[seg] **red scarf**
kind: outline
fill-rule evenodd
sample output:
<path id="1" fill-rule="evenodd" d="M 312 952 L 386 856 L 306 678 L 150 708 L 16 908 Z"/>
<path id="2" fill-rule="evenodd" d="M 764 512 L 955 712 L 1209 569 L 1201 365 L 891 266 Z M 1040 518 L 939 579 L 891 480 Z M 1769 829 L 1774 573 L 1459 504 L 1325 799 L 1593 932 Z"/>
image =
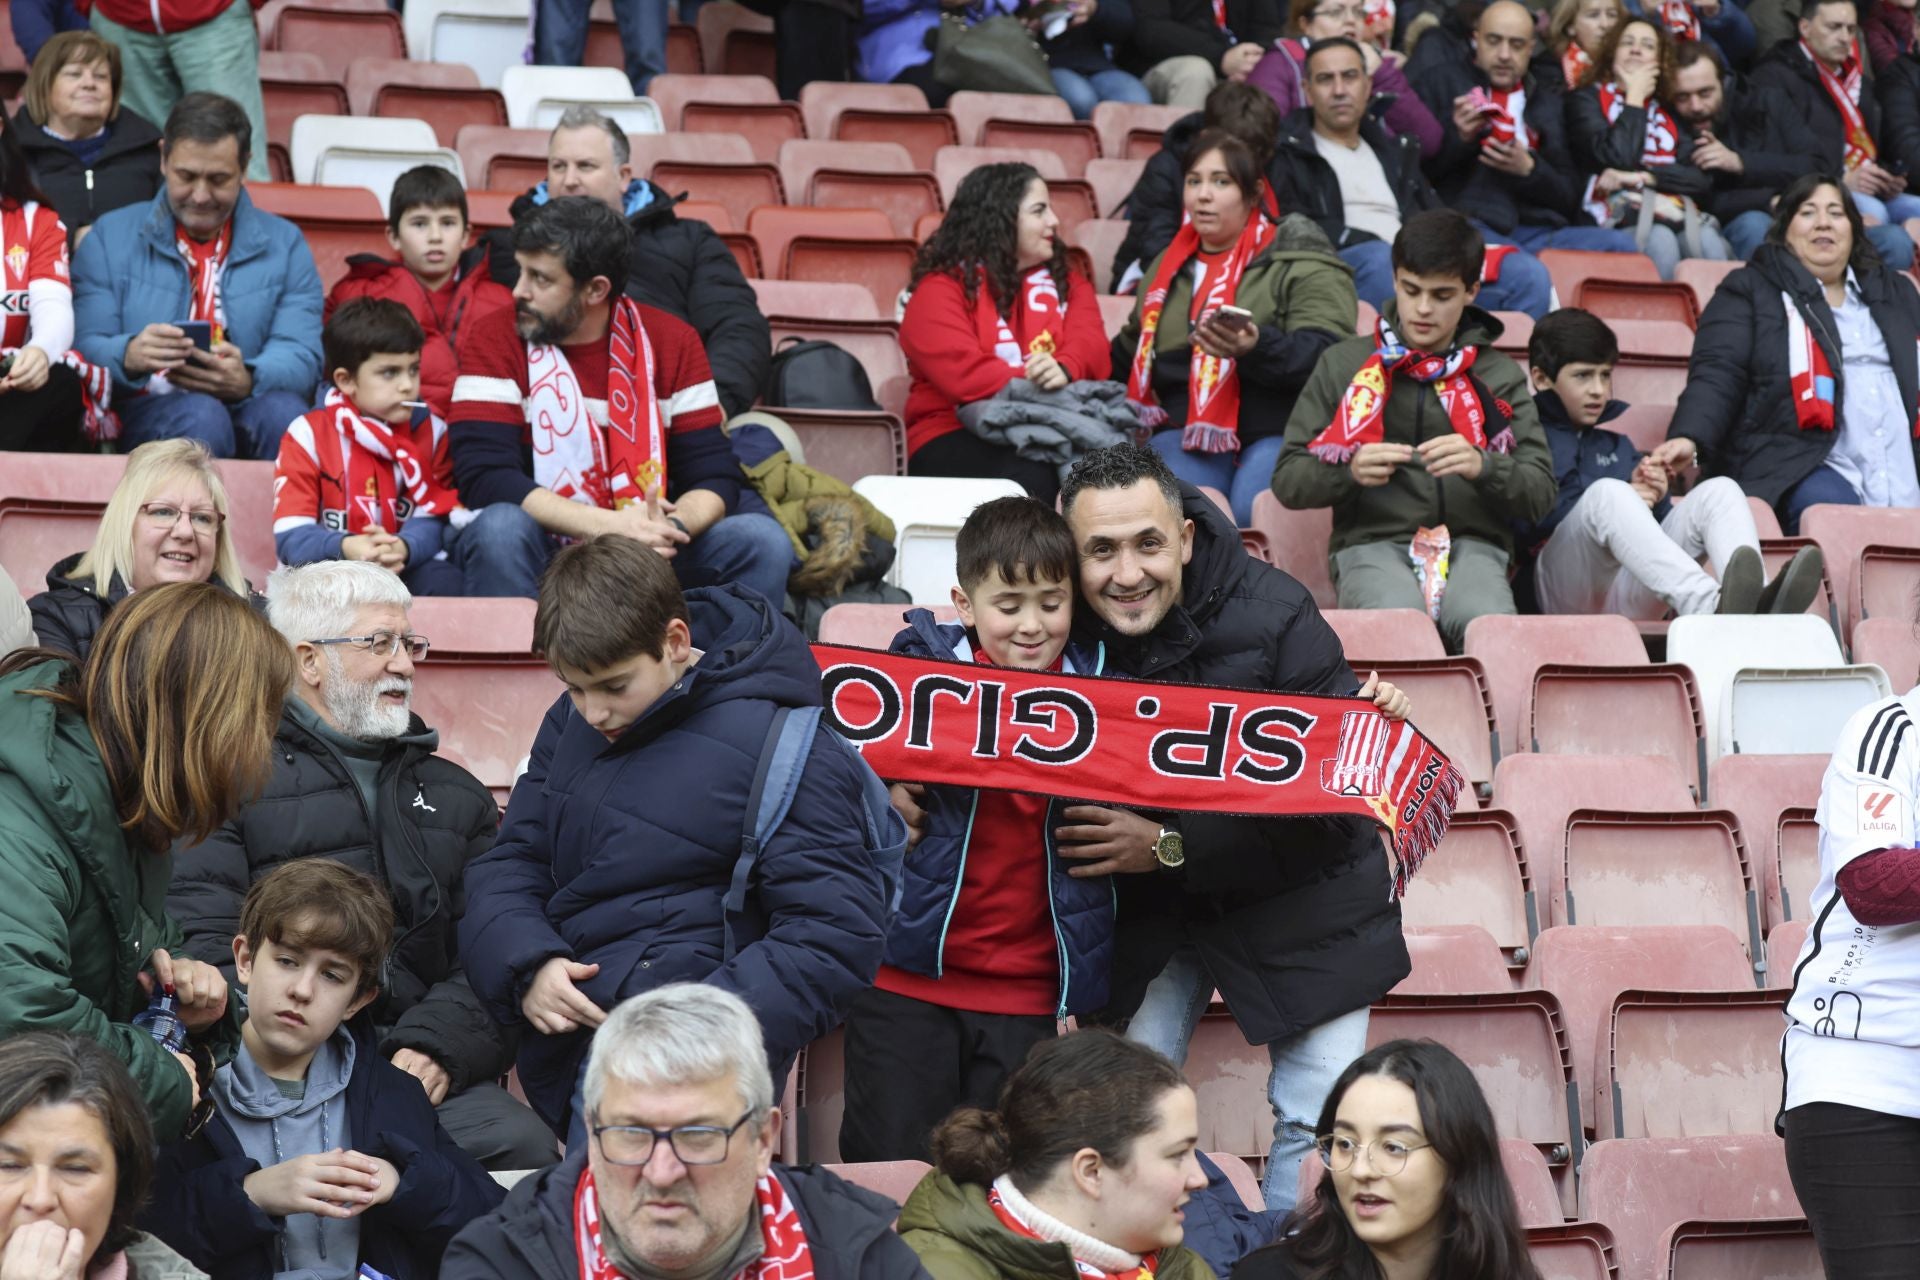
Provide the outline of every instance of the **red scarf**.
<path id="1" fill-rule="evenodd" d="M 1798 428 L 1802 430 L 1834 430 L 1837 424 L 1836 405 L 1836 382 L 1827 355 L 1814 338 L 1799 308 L 1790 294 L 1782 290 L 1782 300 L 1788 327 L 1787 338 L 1790 386 Z M 1920 417 L 1916 417 L 1912 437 L 1920 440 Z"/>
<path id="2" fill-rule="evenodd" d="M 1655 100 L 1649 100 L 1643 108 L 1646 120 L 1640 163 L 1650 166 L 1669 166 L 1677 163 L 1678 128 L 1671 116 Z M 1623 90 L 1616 83 L 1602 82 L 1595 85 L 1603 112 L 1609 123 L 1615 122 L 1627 105 Z M 1598 195 L 1598 175 L 1587 183 L 1584 200 L 1588 211 L 1600 226 L 1613 225 L 1613 215 L 1607 201 Z M 1646 192 L 1642 198 L 1655 198 L 1654 193 Z"/>
<path id="3" fill-rule="evenodd" d="M 1862 163 L 1877 158 L 1877 147 L 1868 129 L 1859 105 L 1863 81 L 1862 71 L 1858 57 L 1851 51 L 1837 74 L 1831 71 L 1814 55 L 1805 41 L 1801 40 L 1798 47 L 1814 68 L 1819 80 L 1842 119 L 1846 142 L 1843 164 L 1846 171 L 1852 171 Z"/>
<path id="4" fill-rule="evenodd" d="M 1403 372 L 1417 382 L 1432 383 L 1454 430 L 1478 448 L 1506 454 L 1512 447 L 1511 410 L 1496 399 L 1494 408 L 1505 417 L 1489 440 L 1486 409 L 1469 371 L 1477 358 L 1477 346 L 1465 346 L 1446 356 L 1432 355 L 1404 347 L 1383 316 L 1377 323 L 1376 350 L 1358 370 L 1341 399 L 1334 421 L 1308 445 L 1310 453 L 1331 465 L 1346 465 L 1361 445 L 1384 442 L 1384 412 L 1391 395 L 1394 377 Z"/>
<path id="5" fill-rule="evenodd" d="M 1158 1251 L 1142 1256 L 1137 1266 L 1119 1271 L 1108 1271 L 1071 1254 L 1077 1274 L 1087 1280 L 1154 1280 L 1158 1265 Z M 1030 1227 L 1010 1210 L 997 1187 L 989 1187 L 987 1202 L 1000 1223 L 1013 1233 L 1024 1238 L 1049 1243 L 1053 1243 Z"/>
<path id="6" fill-rule="evenodd" d="M 1539 145 L 1539 133 L 1525 123 L 1527 97 L 1524 84 L 1516 84 L 1512 89 L 1502 90 L 1490 87 L 1485 91 L 1487 96 L 1499 109 L 1498 113 L 1488 116 L 1489 131 L 1484 141 L 1507 143 L 1519 140 L 1521 128 L 1525 128 L 1525 145 L 1530 150 L 1537 150 Z"/>
<path id="7" fill-rule="evenodd" d="M 755 1192 L 764 1244 L 761 1256 L 730 1280 L 811 1280 L 814 1274 L 809 1246 L 797 1208 L 778 1179 L 770 1174 L 759 1179 Z M 582 1171 L 574 1199 L 574 1228 L 580 1280 L 622 1280 L 622 1273 L 613 1266 L 604 1250 L 597 1192 L 590 1167 Z"/>
<path id="8" fill-rule="evenodd" d="M 645 499 L 654 490 L 666 496 L 665 418 L 655 395 L 654 356 L 635 302 L 623 294 L 614 303 L 609 336 L 608 424 L 604 431 L 591 421 L 577 380 L 561 347 L 527 344 L 528 373 L 527 418 L 531 432 L 535 482 L 565 498 L 610 510 Z"/>
<path id="9" fill-rule="evenodd" d="M 1016 371 L 1023 371 L 1028 355 L 1055 353 L 1064 334 L 1066 310 L 1057 284 L 1048 267 L 1043 265 L 1030 270 L 1019 282 L 1020 296 L 1010 305 L 1010 316 L 1002 317 L 984 280 L 978 282 L 974 306 L 976 322 L 983 350 L 989 351 Z"/>
<path id="10" fill-rule="evenodd" d="M 1570 39 L 1567 47 L 1561 56 L 1561 65 L 1565 81 L 1569 92 L 1581 86 L 1584 78 L 1593 65 L 1592 57 L 1575 41 Z"/>
<path id="11" fill-rule="evenodd" d="M 212 325 L 212 341 L 217 344 L 224 341 L 224 309 L 221 297 L 221 278 L 230 246 L 232 224 L 229 218 L 212 242 L 195 241 L 176 227 L 176 246 L 188 264 L 192 289 L 189 320 L 207 322 Z"/>
<path id="12" fill-rule="evenodd" d="M 1688 40 L 1697 41 L 1701 39 L 1701 27 L 1696 13 L 1687 0 L 1664 0 L 1659 6 L 1658 15 L 1661 22 L 1676 41 Z"/>
<path id="13" fill-rule="evenodd" d="M 1217 28 L 1223 32 L 1228 31 L 1226 4 L 1225 0 L 1212 0 L 1212 11 Z"/>
<path id="14" fill-rule="evenodd" d="M 343 493 L 349 508 L 348 533 L 356 534 L 372 523 L 389 532 L 396 532 L 404 520 L 417 516 L 446 516 L 458 505 L 454 493 L 437 482 L 433 469 L 432 423 L 427 421 L 425 446 L 408 431 L 397 430 L 389 424 L 361 412 L 337 388 L 329 390 L 322 406 L 333 415 L 331 424 L 340 437 L 344 480 Z"/>
<path id="15" fill-rule="evenodd" d="M 1237 451 L 1241 393 L 1236 360 L 1211 356 L 1192 345 L 1190 351 L 1188 412 L 1181 447 L 1198 452 L 1217 453 Z M 1201 252 L 1199 235 L 1187 217 L 1163 257 L 1142 303 L 1141 332 L 1128 379 L 1128 397 L 1141 407 L 1141 421 L 1151 428 L 1165 423 L 1167 416 L 1152 388 L 1155 339 L 1170 286 L 1178 274 Z M 1206 264 L 1193 292 L 1189 318 L 1193 323 L 1235 299 L 1240 280 L 1248 264 L 1274 239 L 1278 223 L 1266 214 L 1271 201 L 1263 181 L 1256 212 L 1248 220 L 1234 245 L 1211 264 Z"/>

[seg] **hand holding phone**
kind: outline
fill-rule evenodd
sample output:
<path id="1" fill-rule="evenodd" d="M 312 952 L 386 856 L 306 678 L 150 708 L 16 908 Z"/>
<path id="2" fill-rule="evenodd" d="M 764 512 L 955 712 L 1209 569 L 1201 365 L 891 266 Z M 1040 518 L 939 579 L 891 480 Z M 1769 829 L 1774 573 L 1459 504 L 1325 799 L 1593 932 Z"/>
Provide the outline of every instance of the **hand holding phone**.
<path id="1" fill-rule="evenodd" d="M 198 350 L 211 353 L 212 348 L 212 324 L 206 321 L 182 321 L 175 324 Z"/>
<path id="2" fill-rule="evenodd" d="M 1213 312 L 1212 319 L 1222 328 L 1239 332 L 1255 327 L 1251 311 L 1231 305 L 1223 305 Z"/>

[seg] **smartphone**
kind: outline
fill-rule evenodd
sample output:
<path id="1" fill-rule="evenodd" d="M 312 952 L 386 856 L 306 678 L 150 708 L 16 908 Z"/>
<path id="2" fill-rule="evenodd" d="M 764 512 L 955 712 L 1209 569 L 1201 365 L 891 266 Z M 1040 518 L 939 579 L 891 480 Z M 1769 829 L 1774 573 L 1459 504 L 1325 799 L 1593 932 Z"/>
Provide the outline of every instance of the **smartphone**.
<path id="1" fill-rule="evenodd" d="M 1222 327 L 1238 330 L 1253 327 L 1254 321 L 1251 312 L 1245 309 L 1230 305 L 1223 305 L 1214 312 L 1214 317 Z"/>
<path id="2" fill-rule="evenodd" d="M 200 321 L 176 321 L 176 327 L 180 328 L 199 350 L 211 352 L 212 326 L 210 322 Z"/>

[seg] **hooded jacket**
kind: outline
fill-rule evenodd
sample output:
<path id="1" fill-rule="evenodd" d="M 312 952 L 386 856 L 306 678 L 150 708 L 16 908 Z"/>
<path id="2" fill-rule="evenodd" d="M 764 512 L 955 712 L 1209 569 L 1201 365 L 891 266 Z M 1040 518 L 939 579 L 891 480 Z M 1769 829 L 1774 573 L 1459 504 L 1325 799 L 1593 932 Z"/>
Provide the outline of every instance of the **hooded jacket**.
<path id="1" fill-rule="evenodd" d="M 903 1241 L 912 1248 L 934 1280 L 1077 1280 L 1080 1274 L 1067 1244 L 1021 1237 L 1001 1223 L 987 1199 L 987 1188 L 976 1183 L 961 1183 L 936 1170 L 927 1174 L 902 1206 L 898 1227 Z M 1162 1250 L 1153 1273 L 1157 1280 L 1213 1280 L 1215 1274 L 1200 1255 L 1181 1244 Z"/>
<path id="2" fill-rule="evenodd" d="M 1492 345 L 1502 332 L 1501 323 L 1488 313 L 1468 305 L 1456 333 L 1456 348 L 1475 343 L 1480 348 L 1470 374 L 1488 395 L 1510 406 L 1513 444 L 1509 452 L 1484 451 L 1483 473 L 1475 481 L 1454 475 L 1436 481 L 1419 467 L 1399 467 L 1385 486 L 1359 486 L 1347 466 L 1328 464 L 1308 452 L 1308 445 L 1334 420 L 1341 400 L 1356 373 L 1376 351 L 1374 336 L 1350 338 L 1331 349 L 1315 370 L 1286 427 L 1286 443 L 1276 467 L 1272 488 L 1283 504 L 1292 509 L 1333 508 L 1330 552 L 1381 541 L 1408 542 L 1419 528 L 1445 523 L 1455 539 L 1474 538 L 1512 553 L 1511 526 L 1541 519 L 1552 509 L 1555 493 L 1551 456 L 1523 370 Z M 1384 413 L 1384 442 L 1415 444 L 1453 432 L 1450 420 L 1432 385 L 1401 376 L 1393 382 Z M 1398 324 L 1396 305 L 1390 301 L 1384 314 L 1389 324 Z"/>
<path id="3" fill-rule="evenodd" d="M 1387 864 L 1371 822 L 1345 817 L 1256 817 L 1181 812 L 1165 820 L 1183 834 L 1187 862 L 1179 875 L 1156 872 L 1120 877 L 1121 929 L 1108 1016 L 1126 1016 L 1180 943 L 1193 944 L 1249 1044 L 1267 1044 L 1372 1003 L 1411 971 L 1396 904 L 1390 897 Z M 1359 690 L 1336 637 L 1304 587 L 1284 572 L 1246 555 L 1232 521 L 1198 490 L 1183 484 L 1183 514 L 1194 526 L 1192 554 L 1182 573 L 1180 601 L 1148 635 L 1134 638 L 1117 633 L 1090 609 L 1077 610 L 1075 637 L 1085 645 L 1104 643 L 1113 664 L 1134 678 L 1342 696 Z"/>
<path id="4" fill-rule="evenodd" d="M 901 897 L 887 941 L 885 964 L 928 977 L 940 977 L 947 936 L 971 844 L 978 790 L 951 786 L 928 786 L 920 804 L 927 814 L 925 832 L 904 866 Z M 1060 971 L 1057 1017 L 1090 1013 L 1107 1003 L 1114 940 L 1115 896 L 1111 877 L 1088 879 L 1071 876 L 1058 855 L 1054 831 L 1063 821 L 1058 812 L 1069 801 L 1052 799 L 1043 826 L 1032 835 L 1044 852 L 1048 868 L 1049 904 Z M 975 653 L 962 625 L 936 623 L 930 610 L 914 609 L 904 615 L 908 626 L 893 639 L 890 651 L 915 657 L 972 663 Z M 1104 651 L 1097 647 L 1091 651 L 1068 645 L 1064 669 L 1069 673 L 1099 675 L 1104 671 Z"/>
<path id="5" fill-rule="evenodd" d="M 728 960 L 723 957 L 723 904 L 744 836 L 746 801 L 776 707 L 821 706 L 820 673 L 800 633 L 755 592 L 732 585 L 686 592 L 697 662 L 611 743 L 559 697 L 537 733 L 526 772 L 515 787 L 497 843 L 467 869 L 467 910 L 460 927 L 461 952 L 474 989 L 503 1026 L 523 1025 L 519 1001 L 541 964 L 559 955 L 601 967 L 578 986 L 602 1009 L 667 982 L 709 981 L 741 996 L 758 1014 L 777 1078 L 800 1049 L 839 1022 L 853 997 L 870 986 L 880 963 L 890 911 L 885 874 L 874 860 L 861 793 L 865 766 L 822 737 L 816 737 L 786 818 L 759 856 L 747 899 L 763 930 Z M 587 1034 L 528 1035 L 517 1062 L 528 1100 L 550 1124 L 567 1113 Z"/>
<path id="6" fill-rule="evenodd" d="M 1846 145 L 1844 120 L 1820 81 L 1812 60 L 1801 50 L 1798 35 L 1778 42 L 1757 60 L 1749 78 L 1753 91 L 1764 96 L 1814 144 L 1819 169 L 1835 173 L 1841 172 Z M 1883 163 L 1900 157 L 1889 155 L 1873 78 L 1869 76 L 1863 85 L 1858 106 L 1870 135 L 1881 147 Z"/>
<path id="7" fill-rule="evenodd" d="M 1442 124 L 1442 141 L 1438 154 L 1427 159 L 1426 172 L 1445 204 L 1507 236 L 1519 225 L 1559 228 L 1593 223 L 1578 207 L 1585 180 L 1577 175 L 1568 145 L 1562 96 L 1528 76 L 1522 81 L 1526 92 L 1525 124 L 1537 135 L 1534 170 L 1523 178 L 1482 165 L 1480 141 L 1466 142 L 1452 125 L 1454 99 L 1476 89 L 1489 90 L 1492 82 L 1468 54 L 1425 60 L 1422 70 L 1410 63 L 1409 75 L 1416 91 Z"/>
<path id="8" fill-rule="evenodd" d="M 1321 229 L 1295 213 L 1282 217 L 1273 239 L 1244 269 L 1232 303 L 1249 311 L 1259 331 L 1255 347 L 1234 365 L 1241 384 L 1239 435 L 1242 444 L 1282 432 L 1287 415 L 1322 353 L 1352 331 L 1357 305 L 1352 268 L 1338 257 Z M 1187 420 L 1192 353 L 1190 311 L 1193 302 L 1194 272 L 1183 267 L 1170 283 L 1155 338 L 1151 385 L 1168 419 L 1158 430 L 1180 429 Z M 1123 380 L 1138 347 L 1145 294 L 1159 269 L 1164 253 L 1147 267 L 1134 310 L 1113 345 L 1113 368 Z"/>
<path id="9" fill-rule="evenodd" d="M 124 106 L 108 126 L 108 134 L 101 152 L 89 165 L 66 143 L 33 121 L 24 104 L 9 122 L 26 156 L 35 183 L 60 217 L 71 236 L 109 211 L 150 201 L 162 186 L 160 167 L 160 132 L 155 125 Z"/>
<path id="10" fill-rule="evenodd" d="M 106 620 L 107 614 L 131 592 L 122 578 L 116 575 L 103 594 L 93 578 L 74 573 L 85 553 L 79 552 L 60 560 L 47 575 L 47 589 L 27 601 L 39 645 L 85 659 L 89 656 L 93 639 Z M 249 601 L 262 610 L 265 598 L 250 592 Z"/>
<path id="11" fill-rule="evenodd" d="M 334 284 L 324 303 L 323 320 L 330 320 L 339 305 L 356 298 L 376 298 L 398 302 L 412 314 L 423 330 L 419 394 L 434 414 L 446 419 L 458 370 L 456 356 L 458 335 L 462 325 L 494 308 L 513 306 L 511 294 L 493 281 L 487 268 L 489 247 L 476 243 L 459 257 L 454 288 L 448 295 L 431 294 L 404 262 L 383 258 L 376 254 L 357 254 L 347 258 L 348 274 Z"/>
<path id="12" fill-rule="evenodd" d="M 1314 118 L 1311 109 L 1303 108 L 1284 118 L 1281 128 L 1273 171 L 1280 176 L 1275 188 L 1280 207 L 1313 220 L 1338 250 L 1376 238 L 1373 234 L 1347 225 L 1340 179 L 1330 162 L 1319 151 L 1314 140 Z M 1387 182 L 1394 194 L 1403 220 L 1420 212 L 1440 207 L 1440 201 L 1423 174 L 1418 143 L 1409 136 L 1393 136 L 1371 112 L 1363 116 L 1359 128 L 1361 141 L 1377 155 Z"/>
<path id="13" fill-rule="evenodd" d="M 446 1253 L 442 1270 L 448 1280 L 555 1280 L 580 1274 L 573 1220 L 575 1191 L 587 1160 L 584 1146 L 554 1167 L 520 1181 L 496 1212 L 477 1219 L 460 1232 Z M 897 1207 L 890 1199 L 845 1181 L 823 1167 L 773 1165 L 772 1170 L 796 1206 L 806 1236 L 816 1280 L 925 1280 L 926 1274 L 912 1252 L 892 1230 Z"/>
<path id="14" fill-rule="evenodd" d="M 705 222 L 676 217 L 675 207 L 686 195 L 672 196 L 648 180 L 635 178 L 628 187 L 624 211 L 634 238 L 626 291 L 635 301 L 661 309 L 690 324 L 700 334 L 725 416 L 730 418 L 750 408 L 761 394 L 771 360 L 771 329 L 731 251 Z M 511 246 L 510 227 L 488 232 L 492 280 L 510 289 L 520 273 Z M 515 221 L 550 198 L 544 181 L 515 200 L 509 210 Z"/>
<path id="15" fill-rule="evenodd" d="M 1824 463 L 1839 431 L 1800 430 L 1794 408 L 1787 348 L 1786 292 L 1798 303 L 1833 372 L 1836 423 L 1841 419 L 1846 391 L 1845 365 L 1836 323 L 1822 287 L 1783 244 L 1761 244 L 1747 266 L 1730 274 L 1715 292 L 1700 319 L 1686 383 L 1676 407 L 1670 437 L 1685 436 L 1698 446 L 1703 474 L 1731 476 L 1747 494 L 1772 505 Z M 1916 369 L 1916 339 L 1920 337 L 1920 296 L 1910 281 L 1876 263 L 1855 273 L 1864 299 L 1883 336 L 1910 420 L 1920 392 L 1920 370 Z"/>
<path id="16" fill-rule="evenodd" d="M 0 973 L 0 1036 L 35 1030 L 68 1030 L 96 1040 L 127 1065 L 162 1141 L 184 1131 L 191 1104 L 189 1082 L 179 1063 L 130 1019 L 149 1004 L 135 977 L 156 948 L 180 949 L 181 933 L 163 910 L 172 857 L 129 846 L 120 828 L 104 765 L 83 717 L 43 696 L 70 670 L 66 663 L 45 661 L 0 677 Z M 222 1061 L 238 1042 L 237 1001 L 230 1001 L 228 1017 L 200 1037 Z"/>
<path id="17" fill-rule="evenodd" d="M 499 823 L 493 795 L 463 768 L 438 755 L 439 735 L 413 716 L 407 733 L 389 741 L 378 774 L 379 815 L 370 814 L 349 766 L 337 750 L 289 709 L 283 712 L 274 742 L 273 772 L 263 792 L 204 842 L 177 850 L 168 908 L 184 924 L 187 953 L 222 968 L 233 981 L 232 939 L 250 885 L 279 867 L 308 856 L 334 859 L 387 885 L 394 903 L 397 933 L 372 1011 L 382 1058 L 406 1047 L 431 1056 L 449 1075 L 451 1093 L 506 1074 L 518 1040 L 498 1027 L 468 983 L 460 963 L 457 934 L 467 865 L 490 849 Z"/>
<path id="18" fill-rule="evenodd" d="M 391 1162 L 401 1174 L 392 1198 L 357 1215 L 357 1260 L 396 1280 L 428 1280 L 442 1273 L 441 1254 L 460 1227 L 497 1207 L 505 1195 L 497 1183 L 444 1132 L 419 1081 L 384 1060 L 363 1032 L 348 1024 L 339 1028 L 308 1069 L 306 1098 L 286 1100 L 244 1052 L 215 1079 L 216 1113 L 198 1137 L 161 1146 L 151 1196 L 139 1223 L 210 1273 L 212 1280 L 264 1280 L 325 1242 L 330 1262 L 348 1249 L 353 1235 L 341 1222 L 304 1214 L 276 1220 L 246 1197 L 244 1179 L 264 1166 L 261 1157 L 278 1147 L 287 1159 L 340 1145 Z M 448 1270 L 449 1280 L 466 1273 Z"/>
<path id="19" fill-rule="evenodd" d="M 1610 399 L 1593 427 L 1578 428 L 1571 421 L 1557 392 L 1547 390 L 1534 392 L 1535 404 L 1551 454 L 1558 493 L 1552 510 L 1538 522 L 1517 522 L 1514 527 L 1518 568 L 1513 585 L 1523 612 L 1536 611 L 1534 581 L 1537 554 L 1596 481 L 1611 478 L 1629 484 L 1641 454 L 1627 437 L 1604 426 L 1628 410 L 1624 402 Z M 1663 519 L 1671 508 L 1671 499 L 1664 497 L 1650 511 L 1655 520 Z"/>

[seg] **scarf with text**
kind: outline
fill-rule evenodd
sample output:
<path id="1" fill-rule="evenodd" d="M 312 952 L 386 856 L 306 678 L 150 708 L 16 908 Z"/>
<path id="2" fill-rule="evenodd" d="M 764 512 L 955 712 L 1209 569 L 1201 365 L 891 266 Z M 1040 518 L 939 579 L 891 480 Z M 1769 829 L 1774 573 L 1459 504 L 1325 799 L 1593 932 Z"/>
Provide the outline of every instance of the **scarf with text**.
<path id="1" fill-rule="evenodd" d="M 1411 723 L 1389 721 L 1371 703 L 1355 698 L 1209 687 L 989 667 L 818 643 L 811 650 L 821 670 L 825 722 L 853 743 L 878 776 L 891 780 L 1017 791 L 1131 808 L 1270 816 L 1348 816 L 1368 819 L 1389 833 L 1394 862 L 1391 895 L 1401 897 L 1409 879 L 1445 834 L 1464 779 L 1443 753 Z"/>
<path id="2" fill-rule="evenodd" d="M 1569 91 L 1583 83 L 1583 78 L 1593 66 L 1592 58 L 1575 40 L 1569 40 L 1568 46 L 1561 56 L 1561 67 Z"/>
<path id="3" fill-rule="evenodd" d="M 1822 86 L 1841 117 L 1846 141 L 1843 161 L 1846 171 L 1852 171 L 1862 163 L 1877 158 L 1877 149 L 1859 105 L 1863 83 L 1863 72 L 1858 57 L 1851 51 L 1837 73 L 1828 69 L 1813 53 L 1805 41 L 1801 40 L 1798 47 L 1812 66 Z"/>
<path id="4" fill-rule="evenodd" d="M 1814 338 L 1802 312 L 1790 294 L 1784 291 L 1781 296 L 1786 315 L 1790 386 L 1797 423 L 1800 430 L 1834 430 L 1837 424 L 1835 403 L 1836 383 L 1828 357 Z M 1916 418 L 1912 433 L 1914 439 L 1920 439 L 1920 418 Z M 1920 359 L 1920 343 L 1916 343 L 1916 356 Z"/>
<path id="5" fill-rule="evenodd" d="M 1384 415 L 1395 377 L 1402 373 L 1421 383 L 1432 383 L 1454 431 L 1481 449 L 1505 454 L 1512 448 L 1511 407 L 1495 398 L 1496 430 L 1489 432 L 1488 406 L 1483 402 L 1482 387 L 1469 374 L 1479 352 L 1471 344 L 1446 355 L 1432 355 L 1405 347 L 1383 317 L 1376 324 L 1376 350 L 1357 371 L 1342 396 L 1333 422 L 1309 444 L 1309 452 L 1326 463 L 1345 466 L 1361 445 L 1384 442 Z"/>
<path id="6" fill-rule="evenodd" d="M 1488 131 L 1483 141 L 1502 143 L 1520 142 L 1527 150 L 1537 150 L 1539 145 L 1539 133 L 1526 123 L 1527 95 L 1523 84 L 1516 84 L 1512 89 L 1487 88 L 1484 92 L 1488 98 L 1499 110 L 1487 117 Z"/>
<path id="7" fill-rule="evenodd" d="M 645 500 L 653 490 L 666 495 L 665 417 L 655 395 L 654 356 L 635 302 L 623 295 L 614 303 L 610 325 L 607 400 L 608 426 L 603 430 L 590 419 L 587 405 L 567 357 L 559 346 L 527 344 L 528 384 L 526 413 L 532 440 L 535 482 L 564 498 L 609 510 Z"/>
<path id="8" fill-rule="evenodd" d="M 1019 296 L 1009 305 L 1010 316 L 1001 316 L 985 280 L 979 281 L 974 306 L 976 323 L 983 348 L 1017 371 L 1023 371 L 1029 355 L 1055 353 L 1064 335 L 1066 308 L 1051 270 L 1043 264 L 1024 275 L 1019 282 Z"/>
<path id="9" fill-rule="evenodd" d="M 1003 1174 L 988 1190 L 987 1201 L 997 1220 L 1012 1233 L 1026 1239 L 1067 1245 L 1077 1274 L 1085 1280 L 1153 1280 L 1158 1266 L 1158 1251 L 1136 1256 L 1068 1228 L 1053 1235 L 1044 1234 L 1029 1224 L 1026 1217 L 1035 1216 L 1035 1207 L 1025 1200 Z M 1113 1255 L 1091 1260 L 1080 1255 L 1084 1252 Z M 1078 1238 L 1059 1239 L 1060 1234 Z"/>
<path id="10" fill-rule="evenodd" d="M 1275 237 L 1278 221 L 1267 214 L 1272 200 L 1263 181 L 1255 210 L 1233 245 L 1210 264 L 1205 262 L 1198 233 L 1186 217 L 1161 261 L 1141 306 L 1141 331 L 1128 378 L 1128 397 L 1139 407 L 1140 421 L 1152 429 L 1168 420 L 1151 386 L 1156 336 L 1171 284 L 1193 259 L 1200 256 L 1203 266 L 1193 290 L 1189 319 L 1194 324 L 1223 305 L 1233 303 L 1244 270 Z M 1241 389 L 1236 360 L 1208 355 L 1196 345 L 1190 346 L 1187 420 L 1182 435 L 1182 448 L 1198 452 L 1219 453 L 1237 452 Z"/>
<path id="11" fill-rule="evenodd" d="M 1648 100 L 1643 109 L 1646 119 L 1640 163 L 1649 166 L 1670 166 L 1677 163 L 1678 126 L 1669 113 L 1654 100 Z M 1615 122 L 1627 105 L 1624 91 L 1616 83 L 1602 82 L 1595 85 L 1604 115 L 1609 123 Z M 1597 223 L 1603 226 L 1613 225 L 1614 219 L 1607 200 L 1598 194 L 1598 175 L 1589 179 L 1585 193 L 1585 204 Z M 1642 198 L 1655 198 L 1650 191 L 1643 194 Z"/>
<path id="12" fill-rule="evenodd" d="M 1659 20 L 1676 41 L 1700 41 L 1702 34 L 1701 26 L 1696 12 L 1687 0 L 1663 0 L 1658 9 Z"/>
<path id="13" fill-rule="evenodd" d="M 764 1247 L 760 1257 L 731 1280 L 812 1280 L 814 1273 L 810 1249 L 797 1208 L 778 1179 L 770 1174 L 759 1179 L 755 1190 Z M 603 1227 L 593 1175 L 590 1168 L 583 1170 L 574 1196 L 574 1230 L 580 1280 L 626 1280 L 609 1259 L 602 1240 Z"/>
<path id="14" fill-rule="evenodd" d="M 387 532 L 397 532 L 403 520 L 417 516 L 447 516 L 457 504 L 455 494 L 437 482 L 434 473 L 430 430 L 426 456 L 417 451 L 411 433 L 360 412 L 337 388 L 329 390 L 322 407 L 331 412 L 333 427 L 341 436 L 340 454 L 344 465 L 344 496 L 350 505 L 349 534 L 356 534 L 372 523 Z"/>

